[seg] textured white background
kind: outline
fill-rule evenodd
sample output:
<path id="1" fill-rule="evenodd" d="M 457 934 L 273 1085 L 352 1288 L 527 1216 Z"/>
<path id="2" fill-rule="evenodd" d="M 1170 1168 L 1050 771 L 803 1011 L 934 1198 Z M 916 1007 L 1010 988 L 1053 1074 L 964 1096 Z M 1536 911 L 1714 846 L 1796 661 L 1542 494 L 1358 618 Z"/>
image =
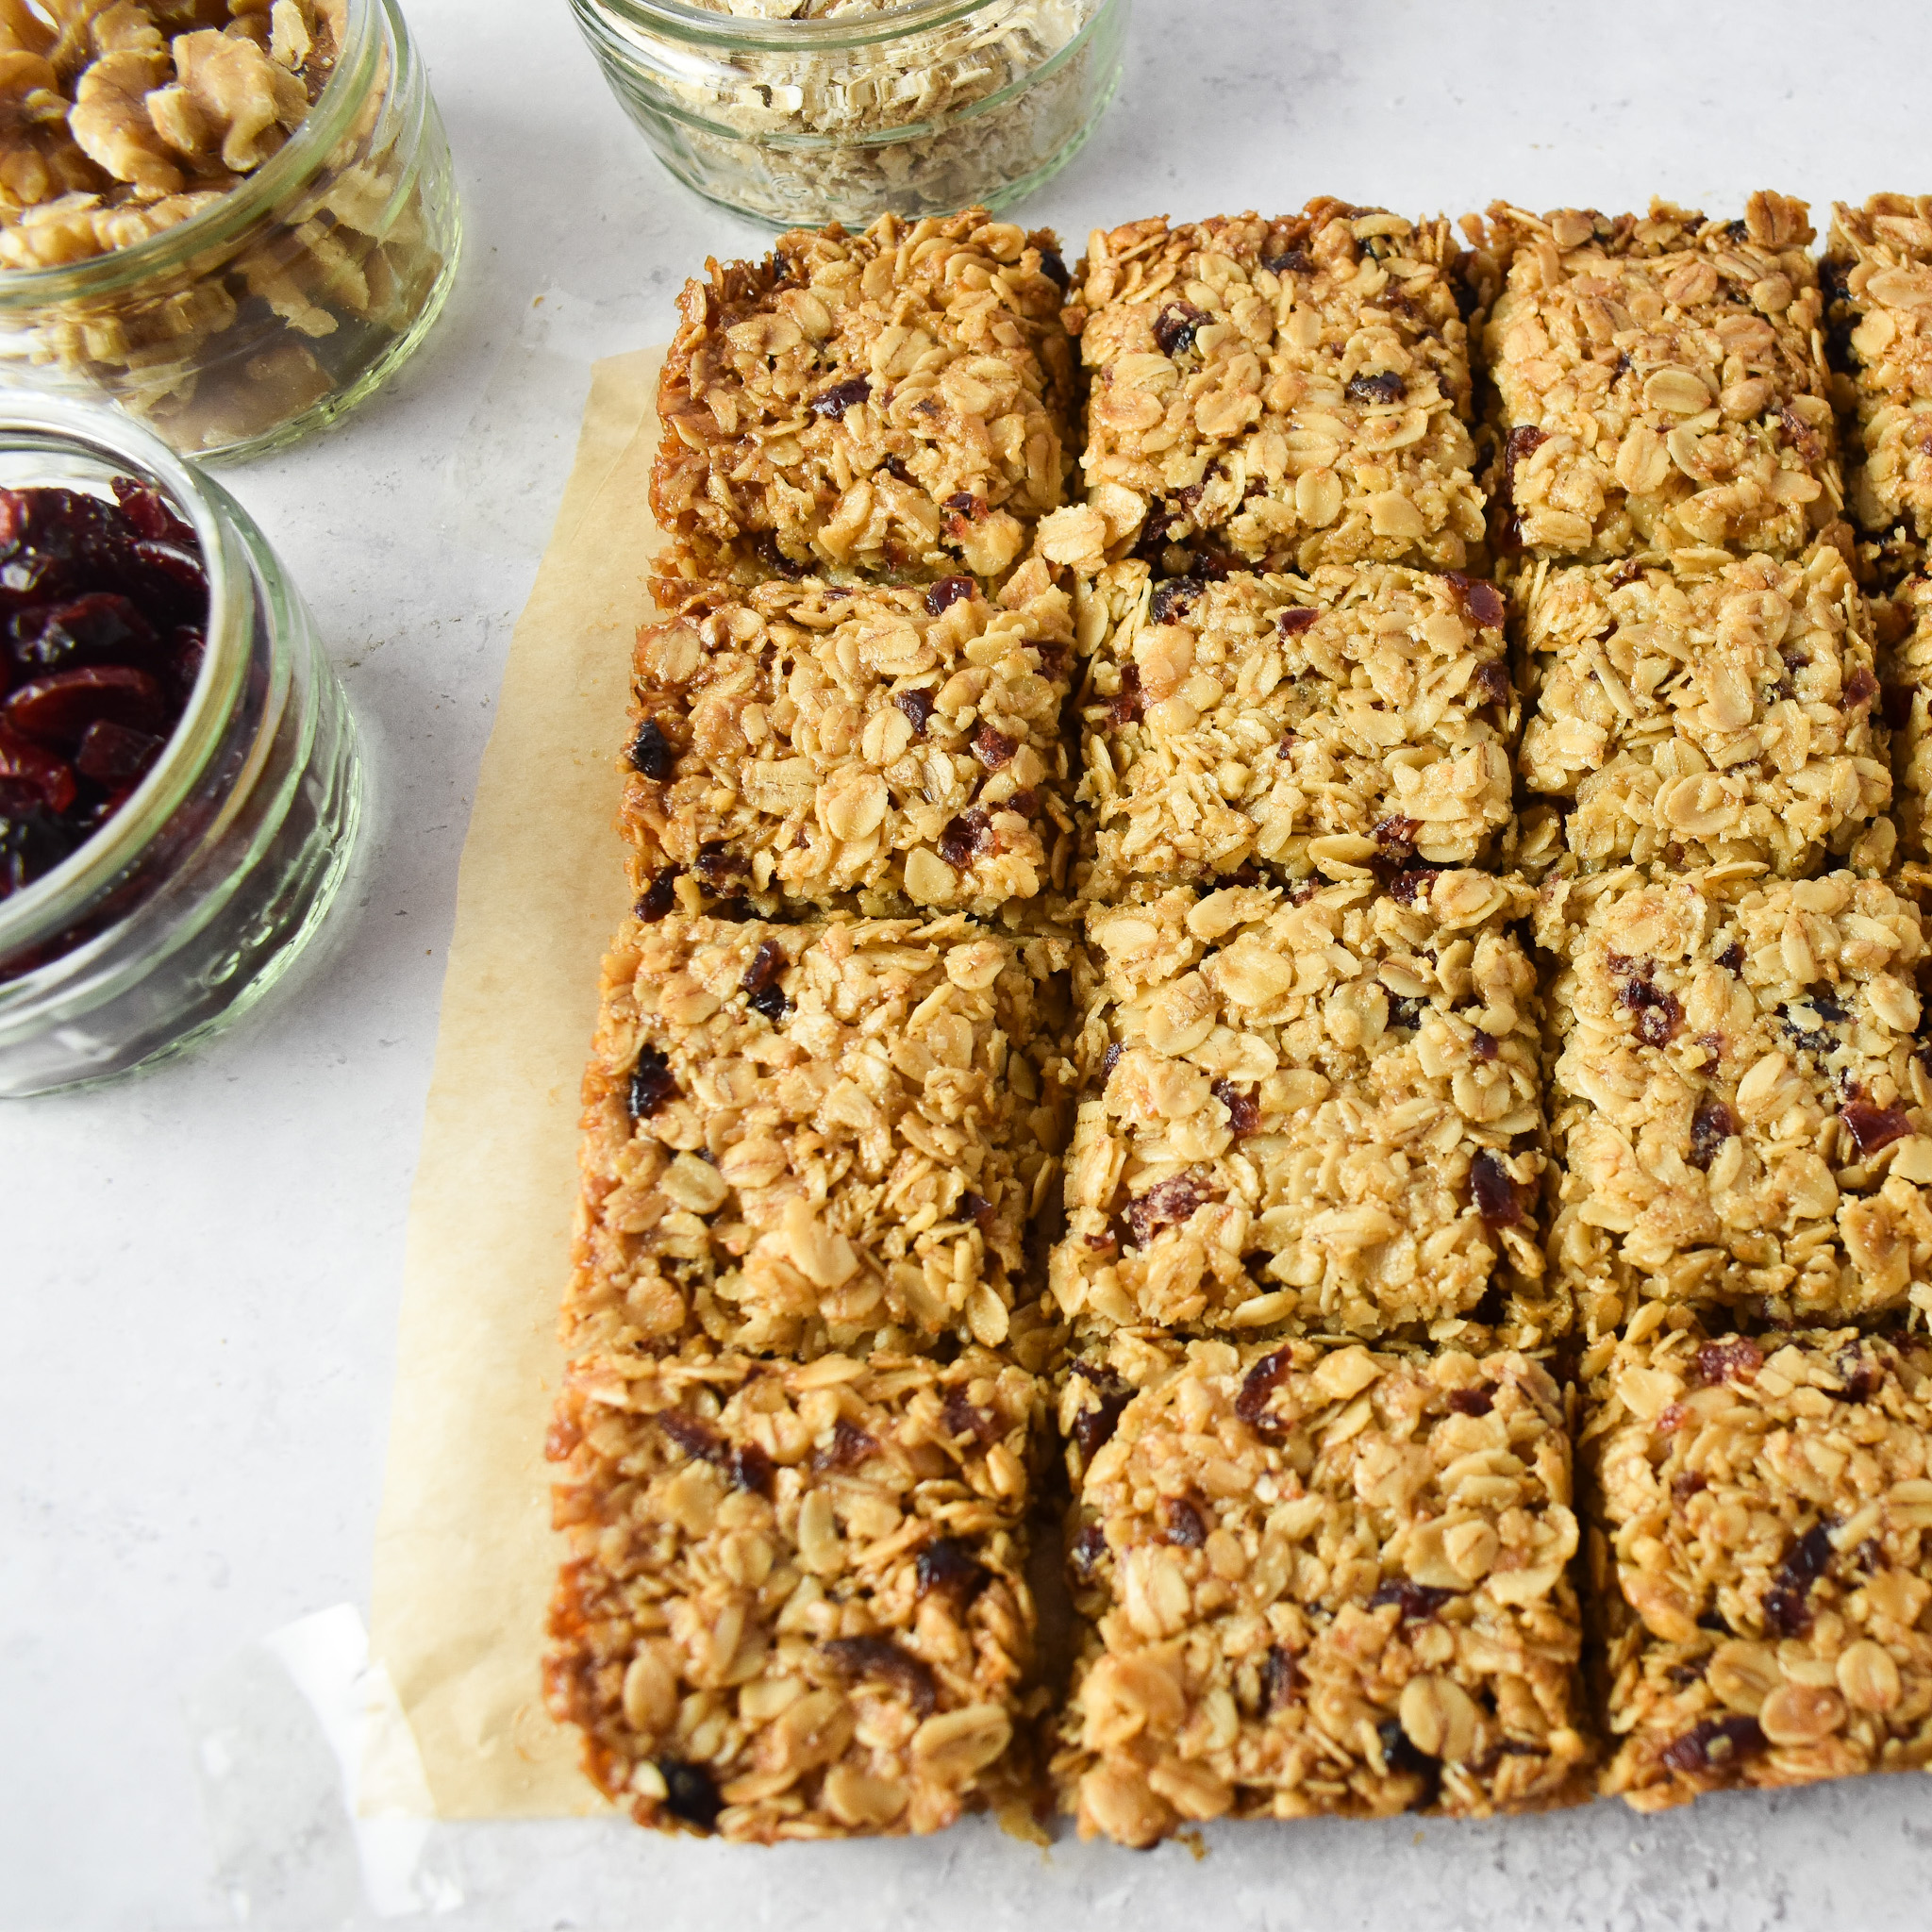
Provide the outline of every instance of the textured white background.
<path id="1" fill-rule="evenodd" d="M 460 281 L 440 330 L 397 384 L 329 439 L 230 476 L 313 604 L 361 724 L 375 797 L 363 872 L 313 973 L 204 1058 L 95 1096 L 0 1107 L 0 1929 L 222 1926 L 320 1927 L 368 1919 L 326 1774 L 248 1645 L 310 1610 L 365 1599 L 391 1388 L 406 1205 L 429 1069 L 458 853 L 505 651 L 566 473 L 591 358 L 668 337 L 677 282 L 708 253 L 736 254 L 756 239 L 671 184 L 607 94 L 559 0 L 406 0 L 456 149 L 469 236 Z M 1503 193 L 1532 205 L 1640 206 L 1653 192 L 1729 213 L 1759 184 L 1828 199 L 1932 186 L 1924 108 L 1932 14 L 1916 6 L 1377 0 L 1139 0 L 1125 82 L 1097 138 L 1024 213 L 1068 236 L 1146 213 L 1291 208 L 1314 192 L 1455 213 Z M 1210 1924 L 1219 1928 L 1924 1927 L 1932 1890 L 1932 1784 L 1913 1776 L 1771 1798 L 1732 1796 L 1652 1823 L 1614 1807 L 1489 1827 L 1324 1825 L 1218 1831 L 1205 1864 L 1175 1845 L 1143 1857 L 1061 1843 L 1048 1858 L 971 1828 L 932 1843 L 753 1853 L 656 1841 L 612 1824 L 439 1827 L 427 1851 L 453 1924 L 522 1932 L 556 1926 L 886 1928 Z M 194 1740 L 241 1709 L 248 1757 L 224 1779 Z"/>

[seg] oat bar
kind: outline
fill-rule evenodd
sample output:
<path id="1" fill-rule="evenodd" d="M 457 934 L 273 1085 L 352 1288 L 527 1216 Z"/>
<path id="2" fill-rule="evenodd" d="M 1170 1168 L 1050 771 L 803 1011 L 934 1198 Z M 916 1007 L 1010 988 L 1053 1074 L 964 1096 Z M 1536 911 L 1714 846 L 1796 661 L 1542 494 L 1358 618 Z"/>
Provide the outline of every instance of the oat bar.
<path id="1" fill-rule="evenodd" d="M 1381 565 L 1320 567 L 1308 575 L 1151 580 L 1144 563 L 1110 565 L 1085 596 L 1105 606 L 1083 707 L 1086 759 L 1079 798 L 1094 811 L 1098 853 L 1088 893 L 1103 902 L 1144 882 L 1233 874 L 1257 862 L 1276 876 L 1351 876 L 1413 860 L 1463 865 L 1495 858 L 1511 821 L 1510 758 L 1518 714 L 1505 658 L 1502 596 L 1487 582 Z"/>
<path id="2" fill-rule="evenodd" d="M 1123 1333 L 1066 1386 L 1062 1427 L 1088 1438 L 1069 1562 L 1086 1630 L 1054 1768 L 1062 1804 L 1086 1835 L 1143 1846 L 1184 1824 L 1223 1817 L 1384 1816 L 1408 1809 L 1474 1817 L 1578 1802 L 1590 1749 L 1578 1717 L 1579 1617 L 1566 1568 L 1577 1543 L 1563 1398 L 1543 1366 L 1520 1353 L 1380 1353 L 1304 1342 L 1244 1346 Z M 1114 1414 L 1091 1422 L 1095 1380 L 1115 1396 Z"/>
<path id="3" fill-rule="evenodd" d="M 1707 547 L 1795 555 L 1840 511 L 1842 493 L 1827 373 L 1822 352 L 1821 292 L 1807 244 L 1812 238 L 1806 204 L 1762 192 L 1750 197 L 1743 221 L 1716 221 L 1655 201 L 1646 217 L 1562 209 L 1542 217 L 1499 203 L 1490 210 L 1488 238 L 1507 272 L 1484 330 L 1482 350 L 1494 386 L 1499 450 L 1491 499 L 1498 551 L 1591 561 Z"/>
<path id="4" fill-rule="evenodd" d="M 1773 1321 L 1868 1319 L 1932 1302 L 1932 1083 L 1918 1033 L 1923 1004 L 1915 980 L 1926 952 L 1920 909 L 1887 883 L 1842 873 L 1793 883 L 1761 879 L 1742 867 L 1649 876 L 1635 869 L 1546 888 L 1538 936 L 1563 962 L 1545 1001 L 1554 1035 L 1548 1108 L 1561 1176 L 1551 1246 L 1590 1333 L 1611 1331 L 1647 1299 L 1730 1307 Z"/>
<path id="5" fill-rule="evenodd" d="M 1073 356 L 1059 315 L 1063 282 L 1055 239 L 970 211 L 909 224 L 888 214 L 857 237 L 837 228 L 785 233 L 763 262 L 711 263 L 708 282 L 688 282 L 658 398 L 665 436 L 651 481 L 650 505 L 673 549 L 658 564 L 666 579 L 750 581 L 831 570 L 872 578 L 928 578 L 958 571 L 996 578 L 1027 548 L 1032 520 L 1060 505 L 1072 461 Z"/>
<path id="6" fill-rule="evenodd" d="M 635 1376 L 574 1376 L 560 1401 L 548 1453 L 565 1465 L 554 1509 L 571 1547 L 553 1603 L 545 1683 L 552 1713 L 584 1731 L 586 1770 L 602 1790 L 643 1824 L 759 1842 L 941 1830 L 967 1809 L 1014 1794 L 1010 1747 L 1027 1719 L 1036 1612 L 1024 1577 L 1024 1510 L 1042 1406 L 1038 1380 L 984 1351 L 970 1348 L 949 1365 L 891 1354 L 788 1365 L 740 1355 L 643 1363 Z"/>
<path id="7" fill-rule="evenodd" d="M 648 1356 L 691 1341 L 804 1357 L 830 1348 L 933 1347 L 943 1337 L 1027 1349 L 1026 1306 L 1038 1292 L 1023 1249 L 1028 1217 L 1058 1185 L 1063 1115 L 1066 939 L 995 937 L 963 918 L 770 924 L 676 912 L 626 923 L 604 963 L 601 1020 L 584 1088 L 581 1202 L 564 1340 L 572 1357 L 599 1353 L 625 1373 L 648 1373 Z"/>
<path id="8" fill-rule="evenodd" d="M 926 589 L 840 588 L 816 579 L 696 593 L 669 621 L 639 632 L 623 819 L 640 891 L 665 893 L 680 873 L 712 894 L 743 897 L 768 912 L 786 905 L 835 905 L 857 893 L 870 910 L 904 910 L 912 904 L 989 913 L 1066 879 L 1073 830 L 1060 718 L 1073 646 L 1072 601 L 1037 559 L 1021 568 L 993 601 L 971 576 L 948 577 Z"/>
<path id="9" fill-rule="evenodd" d="M 1727 1786 L 1780 1787 L 1932 1763 L 1932 1349 L 1845 1329 L 1774 1332 L 1753 1338 L 1703 1327 L 1652 1306 L 1589 1391 L 1584 1455 L 1594 1474 L 1588 1562 L 1606 1649 L 1607 1725 L 1615 1746 L 1602 1788 L 1650 1812 Z"/>
<path id="10" fill-rule="evenodd" d="M 1300 216 L 1269 222 L 1252 214 L 1174 226 L 1160 217 L 1093 234 L 1081 297 L 1086 312 L 1079 346 L 1091 378 L 1084 467 L 1088 504 L 1058 512 L 1041 533 L 1048 556 L 1085 565 L 1135 554 L 1173 575 L 1213 555 L 1269 571 L 1374 558 L 1463 568 L 1482 544 L 1484 503 L 1473 477 L 1467 330 L 1457 306 L 1459 249 L 1448 225 L 1318 199 Z"/>
<path id="11" fill-rule="evenodd" d="M 1085 1331 L 1140 1324 L 1251 1332 L 1288 1323 L 1301 1332 L 1374 1335 L 1417 1324 L 1501 1323 L 1521 1344 L 1539 1345 L 1561 1330 L 1560 1310 L 1543 1301 L 1537 1209 L 1544 1167 L 1535 969 L 1508 925 L 1529 904 L 1522 883 L 1470 871 L 1408 871 L 1385 889 L 1370 878 L 1329 886 L 1172 891 L 1149 905 L 1090 912 L 1087 933 L 1100 981 L 1079 1045 L 1089 1097 L 1080 1104 L 1067 1163 L 1067 1231 L 1052 1256 L 1051 1285 L 1061 1310 Z"/>
<path id="12" fill-rule="evenodd" d="M 1890 860 L 1894 833 L 1883 814 L 1891 798 L 1869 611 L 1840 549 L 1820 541 L 1796 561 L 1763 557 L 1681 558 L 1677 566 L 1530 566 L 1515 583 L 1525 712 L 1519 764 L 1526 789 L 1568 806 L 1565 834 L 1572 855 L 1589 868 L 1665 859 L 1674 865 L 1757 859 L 1790 876 L 1816 871 L 1851 855 L 1874 871 Z"/>
<path id="13" fill-rule="evenodd" d="M 1840 411 L 1849 419 L 1847 501 L 1861 530 L 1889 538 L 1911 555 L 1932 535 L 1932 199 L 1884 193 L 1872 196 L 1861 209 L 1836 203 L 1822 270 L 1828 342 L 1842 378 Z"/>

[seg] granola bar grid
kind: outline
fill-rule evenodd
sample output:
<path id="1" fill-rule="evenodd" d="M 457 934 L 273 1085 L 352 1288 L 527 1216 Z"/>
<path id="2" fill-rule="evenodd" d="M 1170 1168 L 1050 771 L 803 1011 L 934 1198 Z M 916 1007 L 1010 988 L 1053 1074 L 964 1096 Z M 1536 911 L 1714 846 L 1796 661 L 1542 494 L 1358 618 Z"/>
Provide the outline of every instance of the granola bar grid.
<path id="1" fill-rule="evenodd" d="M 1085 1835 L 1145 1845 L 1180 1824 L 1222 1817 L 1383 1816 L 1408 1808 L 1473 1817 L 1578 1801 L 1591 1749 L 1581 1725 L 1579 1611 L 1567 1569 L 1577 1543 L 1563 1396 L 1543 1367 L 1519 1353 L 1394 1354 L 1306 1342 L 1237 1345 L 1124 1331 L 1066 1380 L 1061 1429 L 1080 1449 L 1070 1562 L 1088 1628 L 1053 1767 L 1061 1803 Z"/>
<path id="2" fill-rule="evenodd" d="M 1352 876 L 1415 859 L 1454 866 L 1495 861 L 1512 827 L 1510 753 L 1519 715 L 1506 663 L 1502 598 L 1488 582 L 1385 565 L 1322 566 L 1305 577 L 1239 574 L 1220 582 L 1185 577 L 1154 581 L 1143 562 L 1109 565 L 1087 591 L 1083 625 L 1099 630 L 1083 695 L 1084 767 L 1078 798 L 1092 809 L 1096 856 L 1086 896 L 1104 905 L 1155 880 L 1228 875 L 1258 864 L 1274 876 Z"/>
<path id="3" fill-rule="evenodd" d="M 1614 1746 L 1602 1788 L 1648 1812 L 1728 1786 L 1785 1787 L 1880 1770 L 1924 1769 L 1932 1755 L 1932 1349 L 1840 1327 L 1739 1336 L 1652 1304 L 1597 1370 L 1588 1391 L 1581 1451 L 1590 1473 L 1589 1567 L 1602 1636 L 1607 1719 Z"/>
<path id="4" fill-rule="evenodd" d="M 1829 383 L 1819 328 L 1823 308 L 1806 205 L 1780 195 L 1753 194 L 1741 221 L 1721 222 L 1655 201 L 1645 217 L 1562 209 L 1541 217 L 1499 202 L 1490 209 L 1486 241 L 1505 266 L 1503 285 L 1484 326 L 1483 347 L 1493 388 L 1497 456 L 1490 484 L 1498 551 L 1589 561 L 1713 546 L 1794 556 L 1841 511 L 1842 489 Z"/>
<path id="5" fill-rule="evenodd" d="M 959 571 L 999 578 L 1026 547 L 1031 520 L 1059 506 L 1073 459 L 1063 441 L 1073 399 L 1074 362 L 1060 315 L 1064 271 L 1051 232 L 1027 233 L 977 208 L 909 224 L 887 214 L 858 237 L 837 228 L 788 231 L 761 262 L 709 263 L 709 280 L 688 282 L 658 398 L 665 437 L 651 478 L 650 506 L 672 548 L 659 561 L 662 604 L 675 602 L 679 585 L 841 571 L 874 579 L 929 578 Z"/>
<path id="6" fill-rule="evenodd" d="M 1025 1575 L 1024 1502 L 1043 1416 L 1041 1383 L 1000 1357 L 971 1348 L 950 1364 L 887 1353 L 788 1365 L 730 1352 L 701 1360 L 654 1359 L 619 1374 L 594 1362 L 574 1370 L 547 1449 L 563 1469 L 556 1512 L 571 1549 L 552 1606 L 545 1689 L 554 1713 L 584 1729 L 593 1781 L 642 1824 L 758 1842 L 941 1830 L 971 1807 L 1019 1792 L 1013 1751 L 1026 1737 L 1037 1616 Z"/>

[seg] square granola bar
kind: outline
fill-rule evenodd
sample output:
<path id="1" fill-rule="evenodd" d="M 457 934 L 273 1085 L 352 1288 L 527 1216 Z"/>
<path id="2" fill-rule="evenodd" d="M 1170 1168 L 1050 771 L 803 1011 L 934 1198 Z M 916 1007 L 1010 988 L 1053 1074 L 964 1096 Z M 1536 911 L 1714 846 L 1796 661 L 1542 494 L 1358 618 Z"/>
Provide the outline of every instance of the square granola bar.
<path id="1" fill-rule="evenodd" d="M 718 895 L 740 895 L 768 913 L 789 905 L 837 905 L 856 895 L 869 911 L 902 911 L 910 904 L 987 913 L 1066 880 L 1074 833 L 1061 721 L 1074 638 L 1072 601 L 1037 559 L 1021 567 L 992 602 L 971 576 L 948 577 L 926 589 L 829 586 L 819 579 L 704 591 L 637 639 L 623 825 L 633 845 L 637 887 L 664 900 L 681 873 Z"/>
<path id="2" fill-rule="evenodd" d="M 1826 339 L 1843 380 L 1840 409 L 1850 420 L 1847 487 L 1849 510 L 1861 529 L 1917 550 L 1932 533 L 1932 199 L 1883 193 L 1872 196 L 1861 209 L 1836 203 L 1821 274 L 1826 301 Z"/>
<path id="3" fill-rule="evenodd" d="M 1085 747 L 1079 799 L 1095 812 L 1096 862 L 1086 891 L 1103 903 L 1146 882 L 1232 874 L 1257 863 L 1278 876 L 1354 876 L 1414 860 L 1463 866 L 1495 858 L 1512 823 L 1510 758 L 1518 714 L 1506 663 L 1502 596 L 1488 582 L 1382 565 L 1320 567 L 1308 575 L 1151 580 L 1144 563 L 1111 565 L 1082 597 L 1106 607 L 1083 703 Z"/>
<path id="4" fill-rule="evenodd" d="M 1507 271 L 1483 333 L 1483 352 L 1495 389 L 1499 447 L 1492 499 L 1498 551 L 1595 561 L 1707 546 L 1794 556 L 1840 511 L 1842 493 L 1828 375 L 1822 352 L 1820 286 L 1806 245 L 1813 237 L 1805 203 L 1764 192 L 1750 196 L 1743 221 L 1721 222 L 1654 201 L 1647 218 L 1563 209 L 1542 217 L 1499 203 L 1490 210 L 1488 237 Z"/>
<path id="5" fill-rule="evenodd" d="M 1525 713 L 1519 765 L 1527 790 L 1568 804 L 1565 833 L 1571 854 L 1587 868 L 1665 859 L 1674 865 L 1745 860 L 1766 861 L 1783 875 L 1802 874 L 1851 858 L 1863 869 L 1881 870 L 1892 856 L 1891 792 L 1870 611 L 1840 549 L 1824 541 L 1797 559 L 1681 556 L 1675 567 L 1530 565 L 1515 583 Z"/>
<path id="6" fill-rule="evenodd" d="M 763 262 L 711 263 L 708 282 L 688 282 L 658 398 L 665 436 L 651 481 L 651 507 L 673 549 L 658 564 L 666 578 L 753 582 L 772 575 L 835 572 L 902 580 L 960 572 L 997 578 L 1027 547 L 1031 520 L 1061 505 L 1071 464 L 1074 366 L 1059 311 L 1066 276 L 1050 232 L 1029 234 L 977 208 L 911 224 L 888 214 L 856 237 L 838 227 L 783 234 Z"/>
<path id="7" fill-rule="evenodd" d="M 1589 1390 L 1583 1452 L 1593 1475 L 1588 1559 L 1602 1633 L 1607 1724 L 1614 1746 L 1602 1789 L 1648 1812 L 1728 1786 L 1777 1787 L 1932 1764 L 1932 1348 L 1845 1329 L 1778 1331 L 1753 1338 L 1700 1327 L 1678 1312 L 1666 1321 L 1640 1319 Z"/>
<path id="8" fill-rule="evenodd" d="M 1038 1337 L 1028 1322 L 1040 1281 L 1024 1250 L 1028 1219 L 1058 1184 L 1065 1112 L 1068 940 L 998 938 L 962 918 L 776 924 L 676 913 L 626 923 L 604 963 L 601 1020 L 584 1087 L 581 1204 L 564 1334 L 571 1354 L 599 1353 L 618 1374 L 650 1374 L 650 1356 L 692 1341 L 804 1357 L 829 1348 L 931 1348 L 943 1338 L 1008 1345 L 1024 1357 Z"/>
<path id="9" fill-rule="evenodd" d="M 1580 1321 L 1592 1335 L 1613 1330 L 1645 1299 L 1730 1307 L 1774 1322 L 1862 1320 L 1932 1302 L 1932 1074 L 1919 1033 L 1923 1006 L 1915 978 L 1927 954 L 1920 908 L 1887 883 L 1840 872 L 1797 883 L 1770 880 L 1735 866 L 1673 875 L 1631 870 L 1545 887 L 1538 938 L 1563 961 L 1544 1002 L 1553 1031 L 1549 1098 L 1552 1141 L 1561 1170 L 1550 1251 L 1575 1291 Z"/>
<path id="10" fill-rule="evenodd" d="M 1043 1411 L 1042 1383 L 995 1356 L 971 1348 L 950 1364 L 883 1353 L 864 1362 L 832 1355 L 804 1367 L 731 1353 L 702 1361 L 653 1360 L 640 1376 L 575 1375 L 563 1391 L 547 1450 L 567 1468 L 555 1492 L 555 1521 L 570 1541 L 551 1614 L 545 1687 L 553 1714 L 584 1731 L 586 1771 L 608 1795 L 643 1824 L 758 1842 L 941 1830 L 969 1808 L 1019 1796 L 1015 1751 L 1038 1697 L 1028 1685 L 1037 1619 L 1024 1575 L 1024 1514 Z"/>
<path id="11" fill-rule="evenodd" d="M 1383 1816 L 1408 1810 L 1476 1817 L 1579 1802 L 1590 1752 L 1578 1711 L 1579 1614 L 1566 1567 L 1577 1545 L 1563 1396 L 1541 1363 L 1519 1353 L 1372 1353 L 1359 1345 L 1189 1343 L 1124 1332 L 1065 1385 L 1063 1429 L 1087 1438 L 1069 1562 L 1086 1630 L 1054 1768 L 1062 1802 L 1083 1833 L 1145 1846 L 1182 1824 L 1222 1817 Z M 1093 1422 L 1096 1385 L 1115 1402 L 1114 1415 Z"/>
<path id="12" fill-rule="evenodd" d="M 1420 223 L 1324 198 L 1298 216 L 1268 222 L 1251 214 L 1173 226 L 1160 217 L 1093 234 L 1082 291 L 1081 358 L 1092 373 L 1085 456 L 1088 505 L 1058 512 L 1041 533 L 1048 556 L 1084 565 L 1137 554 L 1174 575 L 1216 554 L 1267 571 L 1380 558 L 1462 569 L 1481 547 L 1484 502 L 1473 477 L 1467 330 L 1458 306 L 1460 252 L 1446 220 Z"/>
<path id="13" fill-rule="evenodd" d="M 1147 905 L 1090 911 L 1087 935 L 1099 977 L 1078 1049 L 1088 1083 L 1067 1159 L 1067 1232 L 1053 1253 L 1050 1281 L 1060 1308 L 1082 1330 L 1139 1325 L 1252 1332 L 1288 1323 L 1299 1333 L 1375 1335 L 1425 1324 L 1445 1340 L 1471 1319 L 1501 1327 L 1514 1345 L 1541 1345 L 1563 1328 L 1562 1309 L 1543 1299 L 1538 1208 L 1544 1168 L 1535 968 L 1509 926 L 1530 904 L 1523 884 L 1473 871 L 1409 870 L 1385 890 L 1371 879 L 1286 890 L 1226 887 L 1203 898 L 1178 889 Z"/>

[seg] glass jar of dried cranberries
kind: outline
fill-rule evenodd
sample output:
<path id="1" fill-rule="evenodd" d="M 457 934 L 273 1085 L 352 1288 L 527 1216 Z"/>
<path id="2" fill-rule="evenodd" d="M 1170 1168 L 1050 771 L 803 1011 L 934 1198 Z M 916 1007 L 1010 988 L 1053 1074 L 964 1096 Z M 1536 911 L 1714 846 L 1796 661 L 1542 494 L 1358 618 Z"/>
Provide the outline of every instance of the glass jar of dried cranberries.
<path id="1" fill-rule="evenodd" d="M 279 977 L 318 925 L 345 871 L 358 817 L 359 772 L 344 696 L 302 602 L 258 528 L 225 491 L 116 411 L 13 391 L 0 398 L 0 1096 L 28 1094 L 112 1076 L 179 1048 L 232 1018 Z"/>

